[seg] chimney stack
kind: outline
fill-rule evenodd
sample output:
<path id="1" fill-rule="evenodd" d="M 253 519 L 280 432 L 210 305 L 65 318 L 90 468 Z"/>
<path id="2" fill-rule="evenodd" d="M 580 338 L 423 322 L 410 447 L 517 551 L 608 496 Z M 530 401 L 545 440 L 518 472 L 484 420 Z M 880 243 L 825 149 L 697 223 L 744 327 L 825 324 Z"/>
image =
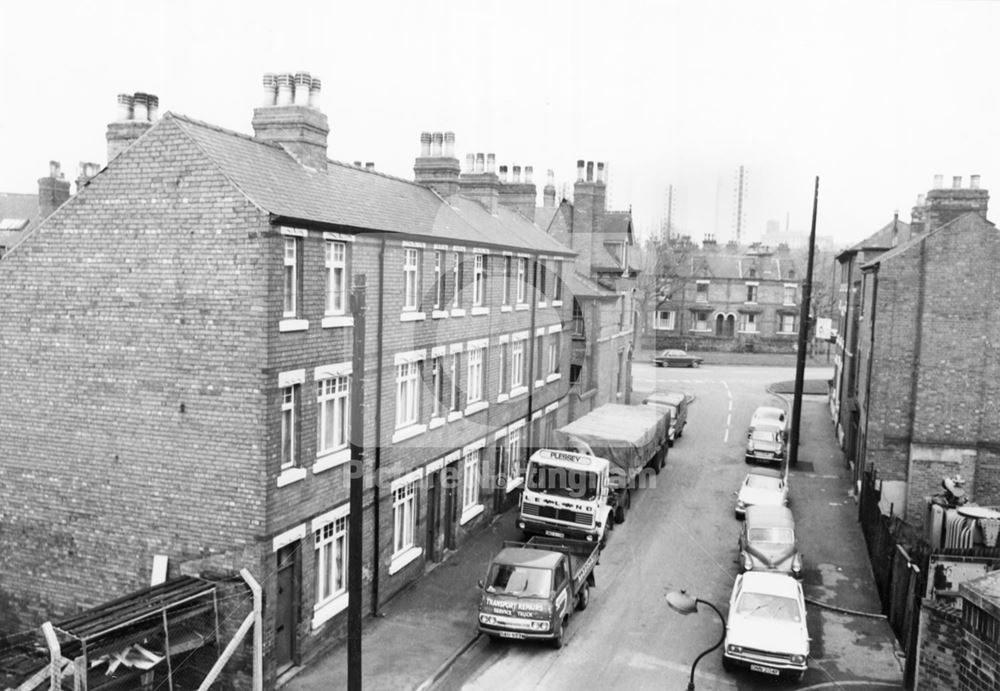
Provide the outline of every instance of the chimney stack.
<path id="1" fill-rule="evenodd" d="M 117 98 L 117 107 L 116 120 L 108 124 L 106 135 L 108 150 L 108 162 L 112 161 L 150 128 L 152 121 L 157 117 L 158 105 L 158 98 L 153 95 L 140 92 L 133 94 L 119 94 Z"/>
<path id="2" fill-rule="evenodd" d="M 469 164 L 468 171 L 462 174 L 459 179 L 460 192 L 463 196 L 478 202 L 492 214 L 496 214 L 498 204 L 503 186 L 496 172 L 495 154 L 477 153 L 468 157 Z"/>
<path id="3" fill-rule="evenodd" d="M 503 206 L 518 211 L 527 218 L 533 221 L 535 216 L 536 198 L 537 194 L 535 185 L 531 181 L 527 172 L 531 167 L 524 167 L 526 173 L 523 182 L 521 176 L 522 166 L 513 164 L 511 178 L 508 184 L 504 175 L 506 165 L 501 168 L 502 183 L 499 189 L 499 203 Z"/>
<path id="4" fill-rule="evenodd" d="M 78 175 L 76 179 L 76 193 L 78 194 L 86 184 L 99 170 L 99 164 L 91 162 L 80 162 Z"/>
<path id="5" fill-rule="evenodd" d="M 318 170 L 327 170 L 327 145 L 329 126 L 327 118 L 319 109 L 321 81 L 305 72 L 277 74 L 268 73 L 263 75 L 264 105 L 254 109 L 252 124 L 257 139 L 282 146 L 288 154 L 304 166 Z M 272 83 L 276 83 L 276 94 L 273 104 L 269 103 Z"/>
<path id="6" fill-rule="evenodd" d="M 925 231 L 930 232 L 967 213 L 975 213 L 985 219 L 987 214 L 989 195 L 988 191 L 980 188 L 979 175 L 970 177 L 970 187 L 962 188 L 962 176 L 952 176 L 952 188 L 937 187 L 927 193 L 923 216 Z M 944 176 L 935 176 L 936 186 Z"/>
<path id="7" fill-rule="evenodd" d="M 414 162 L 414 179 L 417 183 L 434 189 L 441 197 L 446 198 L 458 192 L 461 167 L 459 160 L 454 156 L 455 136 L 453 132 L 423 132 L 420 137 L 421 147 L 421 155 Z M 467 166 L 472 167 L 473 161 L 471 153 L 467 158 Z"/>
<path id="8" fill-rule="evenodd" d="M 547 172 L 547 179 L 546 184 L 543 190 L 543 206 L 547 208 L 555 207 L 556 190 L 554 184 L 554 171 L 550 168 Z"/>
<path id="9" fill-rule="evenodd" d="M 39 190 L 38 195 L 39 214 L 42 219 L 47 217 L 70 198 L 70 183 L 64 179 L 64 175 L 61 171 L 60 163 L 56 161 L 50 161 L 49 176 L 38 179 Z"/>

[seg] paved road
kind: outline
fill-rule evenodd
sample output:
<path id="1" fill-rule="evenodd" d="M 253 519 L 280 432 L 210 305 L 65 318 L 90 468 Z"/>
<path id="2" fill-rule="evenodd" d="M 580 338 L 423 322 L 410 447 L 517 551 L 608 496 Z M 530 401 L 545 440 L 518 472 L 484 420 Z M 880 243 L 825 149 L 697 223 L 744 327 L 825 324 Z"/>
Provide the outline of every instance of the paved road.
<path id="1" fill-rule="evenodd" d="M 743 458 L 743 434 L 755 406 L 780 400 L 765 391 L 768 383 L 794 378 L 794 369 L 706 366 L 696 369 L 658 369 L 638 363 L 633 376 L 637 393 L 659 388 L 685 391 L 696 396 L 683 438 L 671 449 L 666 470 L 656 478 L 658 486 L 639 491 L 626 523 L 618 527 L 599 564 L 590 608 L 571 619 L 567 645 L 559 652 L 531 643 L 491 642 L 483 636 L 434 687 L 438 689 L 681 689 L 686 687 L 691 661 L 720 637 L 723 625 L 709 609 L 687 618 L 666 608 L 664 594 L 679 587 L 726 610 L 732 582 L 737 573 L 736 548 L 738 525 L 733 516 L 734 491 L 747 470 Z M 804 580 L 813 658 L 805 678 L 797 684 L 778 684 L 783 688 L 898 688 L 901 675 L 887 623 L 851 612 L 877 612 L 878 606 L 856 520 L 856 504 L 847 495 L 847 473 L 837 455 L 824 400 L 805 402 L 800 463 L 790 478 L 793 511 L 798 521 L 807 570 Z M 745 674 L 729 674 L 723 671 L 718 650 L 698 663 L 697 689 L 744 689 L 775 688 L 771 679 Z M 828 378 L 832 372 L 826 368 L 807 371 L 807 378 Z"/>

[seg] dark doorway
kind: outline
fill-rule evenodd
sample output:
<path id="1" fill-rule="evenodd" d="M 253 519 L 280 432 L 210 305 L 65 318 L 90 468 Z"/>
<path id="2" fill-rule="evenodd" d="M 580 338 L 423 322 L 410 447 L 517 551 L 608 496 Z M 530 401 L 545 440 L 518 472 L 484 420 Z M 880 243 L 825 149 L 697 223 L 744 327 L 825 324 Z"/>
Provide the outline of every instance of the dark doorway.
<path id="1" fill-rule="evenodd" d="M 297 585 L 298 573 L 297 564 L 300 545 L 298 541 L 277 550 L 277 573 L 276 577 L 277 591 L 275 610 L 275 651 L 277 670 L 280 673 L 294 665 L 296 656 L 296 634 L 298 619 L 298 590 Z"/>
<path id="2" fill-rule="evenodd" d="M 445 549 L 450 550 L 456 549 L 456 519 L 455 515 L 457 510 L 459 488 L 458 483 L 458 463 L 446 466 L 442 471 L 442 482 L 445 498 L 445 512 L 443 524 Z"/>
<path id="3" fill-rule="evenodd" d="M 438 534 L 440 502 L 439 476 L 437 471 L 427 475 L 427 504 L 426 527 L 426 539 L 425 544 L 427 559 L 432 562 L 438 560 Z"/>

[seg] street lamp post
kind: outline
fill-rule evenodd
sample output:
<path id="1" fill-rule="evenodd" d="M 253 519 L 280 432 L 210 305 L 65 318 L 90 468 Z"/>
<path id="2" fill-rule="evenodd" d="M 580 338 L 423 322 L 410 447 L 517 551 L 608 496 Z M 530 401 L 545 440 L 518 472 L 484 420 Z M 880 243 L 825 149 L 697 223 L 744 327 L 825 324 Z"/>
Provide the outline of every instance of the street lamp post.
<path id="1" fill-rule="evenodd" d="M 726 632 L 726 622 L 720 610 L 710 602 L 690 596 L 683 589 L 679 591 L 671 591 L 666 596 L 667 603 L 670 608 L 685 615 L 697 612 L 697 604 L 701 603 L 711 608 L 718 616 L 723 626 L 722 634 L 719 640 L 712 646 L 701 653 L 692 664 L 689 683 L 687 687 L 688 691 L 695 691 L 694 676 L 697 664 L 703 657 L 720 647 L 724 643 Z"/>

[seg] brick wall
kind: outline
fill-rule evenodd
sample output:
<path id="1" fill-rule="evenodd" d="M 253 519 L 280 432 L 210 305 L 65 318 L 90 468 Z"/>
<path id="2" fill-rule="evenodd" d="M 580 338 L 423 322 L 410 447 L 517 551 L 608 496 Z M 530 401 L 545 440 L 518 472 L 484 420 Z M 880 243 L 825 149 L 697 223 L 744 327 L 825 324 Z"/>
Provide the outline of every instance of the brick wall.
<path id="1" fill-rule="evenodd" d="M 962 648 L 958 661 L 958 688 L 964 691 L 995 691 L 1000 683 L 1000 624 L 994 614 L 989 613 L 966 601 L 963 606 L 962 621 L 963 635 Z"/>
<path id="2" fill-rule="evenodd" d="M 963 636 L 960 618 L 960 611 L 945 601 L 927 599 L 922 601 L 919 638 L 918 665 L 916 672 L 917 686 L 922 691 L 952 691 L 958 688 L 958 678 L 959 658 L 962 653 L 962 644 Z"/>
<path id="3" fill-rule="evenodd" d="M 265 454 L 259 414 L 264 402 L 266 340 L 262 277 L 264 215 L 233 190 L 175 125 L 165 122 L 102 173 L 0 264 L 0 471 L 0 584 L 28 607 L 24 622 L 67 614 L 148 584 L 153 554 L 168 554 L 173 564 L 251 544 L 264 533 L 263 463 Z"/>

